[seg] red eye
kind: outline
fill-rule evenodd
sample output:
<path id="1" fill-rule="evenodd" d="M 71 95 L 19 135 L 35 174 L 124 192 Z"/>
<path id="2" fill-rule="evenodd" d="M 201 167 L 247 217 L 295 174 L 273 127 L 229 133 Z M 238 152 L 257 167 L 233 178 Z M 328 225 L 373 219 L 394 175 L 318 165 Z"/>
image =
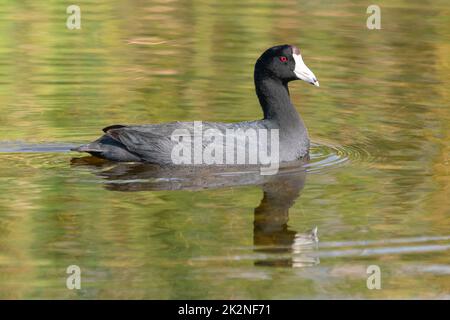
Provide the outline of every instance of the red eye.
<path id="1" fill-rule="evenodd" d="M 279 58 L 281 62 L 287 62 L 288 59 L 286 58 L 288 57 L 282 56 Z"/>

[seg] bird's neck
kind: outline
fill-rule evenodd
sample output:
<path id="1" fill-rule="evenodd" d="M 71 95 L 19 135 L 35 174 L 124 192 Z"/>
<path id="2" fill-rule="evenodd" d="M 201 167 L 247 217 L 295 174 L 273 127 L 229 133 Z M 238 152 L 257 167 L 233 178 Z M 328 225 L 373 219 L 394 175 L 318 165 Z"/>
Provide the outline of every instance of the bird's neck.
<path id="1" fill-rule="evenodd" d="M 256 92 L 264 114 L 264 119 L 275 121 L 282 127 L 295 129 L 293 128 L 303 127 L 303 123 L 298 113 L 290 100 L 288 85 L 280 80 L 272 77 L 255 73 L 255 82 Z"/>

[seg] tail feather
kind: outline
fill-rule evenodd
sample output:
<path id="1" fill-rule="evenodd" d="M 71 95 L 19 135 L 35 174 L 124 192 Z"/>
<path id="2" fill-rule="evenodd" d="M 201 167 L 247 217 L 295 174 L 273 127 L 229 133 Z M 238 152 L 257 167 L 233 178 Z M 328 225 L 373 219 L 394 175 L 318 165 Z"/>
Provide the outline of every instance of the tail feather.
<path id="1" fill-rule="evenodd" d="M 81 152 L 85 152 L 89 153 L 94 156 L 109 160 L 115 161 L 136 162 L 142 161 L 138 155 L 133 153 L 126 148 L 122 143 L 114 139 L 107 134 L 88 144 L 82 145 L 71 149 L 71 151 Z"/>
<path id="2" fill-rule="evenodd" d="M 121 125 L 112 125 L 107 127 L 106 127 L 101 130 L 105 133 L 106 133 L 110 130 L 114 129 L 118 129 L 126 127 L 127 126 Z"/>

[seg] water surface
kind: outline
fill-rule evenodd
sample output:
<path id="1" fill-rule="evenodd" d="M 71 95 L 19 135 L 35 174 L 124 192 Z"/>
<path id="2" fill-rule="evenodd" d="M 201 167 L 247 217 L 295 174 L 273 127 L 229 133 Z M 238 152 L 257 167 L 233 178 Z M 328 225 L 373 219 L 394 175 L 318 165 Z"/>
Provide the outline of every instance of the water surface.
<path id="1" fill-rule="evenodd" d="M 82 12 L 82 30 L 68 30 L 65 26 L 65 5 L 55 1 L 3 1 L 0 5 L 0 241 L 0 298 L 62 298 L 71 299 L 112 298 L 153 299 L 214 298 L 226 299 L 407 298 L 450 298 L 450 184 L 449 171 L 450 151 L 449 66 L 450 14 L 447 1 L 381 1 L 382 30 L 366 29 L 366 1 L 297 2 L 293 1 L 168 1 L 79 1 Z M 98 137 L 101 128 L 114 123 L 133 124 L 179 120 L 234 121 L 257 119 L 262 116 L 253 88 L 253 64 L 262 51 L 274 44 L 291 43 L 300 46 L 305 61 L 319 78 L 320 89 L 298 82 L 291 84 L 291 95 L 309 130 L 313 143 L 310 163 L 284 168 L 279 176 L 264 179 L 250 171 L 182 175 L 135 165 L 128 166 L 79 158 L 83 156 L 67 151 L 70 147 Z M 82 269 L 82 290 L 67 290 L 65 268 L 75 264 Z M 369 265 L 379 265 L 382 273 L 382 290 L 368 290 L 366 269 Z"/>

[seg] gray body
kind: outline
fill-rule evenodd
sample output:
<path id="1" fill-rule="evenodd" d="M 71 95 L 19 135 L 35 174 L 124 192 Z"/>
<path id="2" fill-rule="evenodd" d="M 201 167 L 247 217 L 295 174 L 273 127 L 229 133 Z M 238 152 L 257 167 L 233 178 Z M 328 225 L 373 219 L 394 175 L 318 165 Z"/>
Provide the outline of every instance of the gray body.
<path id="1" fill-rule="evenodd" d="M 102 158 L 114 161 L 131 162 L 144 162 L 167 165 L 174 164 L 171 157 L 174 146 L 180 142 L 171 140 L 172 133 L 178 129 L 186 129 L 190 132 L 194 132 L 194 127 L 193 122 L 173 122 L 167 123 L 119 127 L 117 126 L 104 128 L 105 134 L 98 139 L 86 145 L 83 145 L 72 150 L 91 153 L 93 155 Z M 295 130 L 288 130 L 280 126 L 276 121 L 264 119 L 264 120 L 228 123 L 202 122 L 203 132 L 209 129 L 216 129 L 225 134 L 227 130 L 269 129 L 279 129 L 279 152 L 280 162 L 293 161 L 302 158 L 308 153 L 309 143 L 307 132 L 304 125 L 296 127 Z M 216 142 L 212 141 L 203 145 L 204 148 Z M 236 142 L 235 153 L 239 152 L 237 143 Z M 225 138 L 221 140 L 225 144 Z"/>

